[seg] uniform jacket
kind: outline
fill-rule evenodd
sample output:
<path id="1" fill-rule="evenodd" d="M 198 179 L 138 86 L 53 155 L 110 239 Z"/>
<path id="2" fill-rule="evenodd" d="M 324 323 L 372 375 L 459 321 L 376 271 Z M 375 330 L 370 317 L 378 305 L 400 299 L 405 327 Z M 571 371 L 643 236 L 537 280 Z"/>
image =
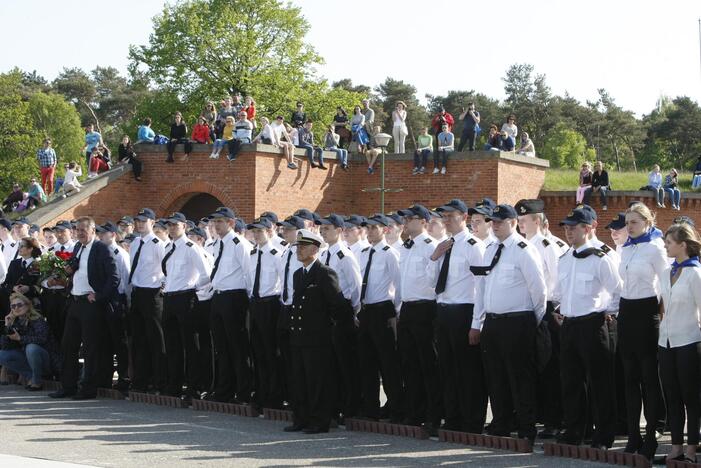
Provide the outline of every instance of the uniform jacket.
<path id="1" fill-rule="evenodd" d="M 5 281 L 2 285 L 2 292 L 9 298 L 14 286 L 21 285 L 27 286 L 31 289 L 25 294 L 26 297 L 31 298 L 38 296 L 38 286 L 39 272 L 34 261 L 26 268 L 22 266 L 22 257 L 18 257 L 10 262 L 5 280 Z"/>
<path id="2" fill-rule="evenodd" d="M 95 239 L 89 253 L 88 262 L 88 281 L 91 287 L 95 292 L 95 297 L 98 302 L 117 304 L 118 294 L 119 276 L 117 272 L 116 263 L 108 247 L 100 241 Z M 81 243 L 76 243 L 71 261 L 71 266 L 73 271 L 77 271 L 79 264 L 78 254 L 81 248 Z"/>

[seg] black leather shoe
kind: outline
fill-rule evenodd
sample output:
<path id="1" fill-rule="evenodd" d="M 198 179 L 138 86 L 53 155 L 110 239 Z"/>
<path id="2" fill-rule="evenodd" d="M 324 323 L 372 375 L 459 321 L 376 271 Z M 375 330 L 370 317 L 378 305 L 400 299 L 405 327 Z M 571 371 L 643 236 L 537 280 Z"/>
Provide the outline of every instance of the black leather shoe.
<path id="1" fill-rule="evenodd" d="M 293 424 L 289 426 L 287 426 L 283 429 L 285 433 L 286 432 L 299 432 L 304 430 L 304 425 L 300 424 Z"/>
<path id="2" fill-rule="evenodd" d="M 629 439 L 624 449 L 624 453 L 638 453 L 638 451 L 642 448 L 643 444 L 643 442 L 642 438 L 636 438 L 632 439 Z"/>
<path id="3" fill-rule="evenodd" d="M 38 386 L 26 385 L 25 388 L 28 391 L 32 392 L 41 391 L 43 390 L 43 386 L 42 385 Z"/>
<path id="4" fill-rule="evenodd" d="M 77 393 L 71 397 L 74 400 L 86 400 L 95 399 L 96 397 L 96 393 L 91 393 L 79 392 Z"/>
<path id="5" fill-rule="evenodd" d="M 650 435 L 651 436 L 646 436 L 643 442 L 642 446 L 638 452 L 640 455 L 644 456 L 647 460 L 652 460 L 658 447 L 658 443 L 654 434 Z"/>
<path id="6" fill-rule="evenodd" d="M 306 434 L 312 434 L 327 433 L 329 432 L 328 428 L 322 428 L 317 426 L 313 426 L 305 429 L 302 431 Z"/>
<path id="7" fill-rule="evenodd" d="M 551 439 L 556 438 L 560 431 L 558 429 L 546 426 L 543 430 L 539 431 L 537 437 L 540 439 Z"/>
<path id="8" fill-rule="evenodd" d="M 64 398 L 69 398 L 74 396 L 76 392 L 72 391 L 69 391 L 60 390 L 47 394 L 51 398 L 59 399 Z"/>
<path id="9" fill-rule="evenodd" d="M 576 445 L 582 445 L 582 438 L 574 434 L 564 431 L 559 434 L 556 438 L 556 442 L 559 444 Z"/>

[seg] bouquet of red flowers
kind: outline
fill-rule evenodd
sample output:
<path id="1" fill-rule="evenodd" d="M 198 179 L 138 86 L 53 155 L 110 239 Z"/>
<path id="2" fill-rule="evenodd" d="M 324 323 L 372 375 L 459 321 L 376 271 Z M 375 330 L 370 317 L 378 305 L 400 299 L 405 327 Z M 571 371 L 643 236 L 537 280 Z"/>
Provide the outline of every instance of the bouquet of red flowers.
<path id="1" fill-rule="evenodd" d="M 69 263 L 72 253 L 64 251 L 65 252 L 48 252 L 43 254 L 37 262 L 40 278 L 40 282 L 51 278 L 64 282 L 69 278 L 65 268 Z"/>

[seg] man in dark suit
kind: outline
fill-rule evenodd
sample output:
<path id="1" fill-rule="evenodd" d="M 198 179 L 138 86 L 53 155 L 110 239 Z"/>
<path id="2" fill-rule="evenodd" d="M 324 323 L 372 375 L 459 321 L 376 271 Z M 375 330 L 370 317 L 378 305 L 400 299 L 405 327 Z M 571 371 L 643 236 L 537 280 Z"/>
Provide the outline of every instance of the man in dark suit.
<path id="1" fill-rule="evenodd" d="M 318 261 L 317 257 L 322 238 L 317 234 L 305 229 L 300 229 L 297 236 L 297 257 L 303 266 L 294 273 L 293 279 L 294 293 L 289 328 L 291 367 L 291 374 L 295 377 L 291 383 L 293 418 L 293 424 L 283 429 L 287 432 L 303 431 L 308 434 L 328 432 L 335 400 L 334 389 L 336 388 L 332 380 L 334 357 L 332 342 L 333 325 L 337 317 L 345 308 L 344 299 L 335 271 Z"/>
<path id="2" fill-rule="evenodd" d="M 108 340 L 105 308 L 112 307 L 117 295 L 119 280 L 115 262 L 107 246 L 95 238 L 95 223 L 92 218 L 85 217 L 78 219 L 76 229 L 79 242 L 76 245 L 67 272 L 72 275 L 71 295 L 62 342 L 63 360 L 63 372 L 61 377 L 62 389 L 49 395 L 54 398 L 71 397 L 78 400 L 91 399 L 96 397 L 100 365 L 111 365 L 101 360 L 100 346 Z M 82 379 L 78 389 L 78 353 L 82 343 L 84 351 L 84 366 Z"/>

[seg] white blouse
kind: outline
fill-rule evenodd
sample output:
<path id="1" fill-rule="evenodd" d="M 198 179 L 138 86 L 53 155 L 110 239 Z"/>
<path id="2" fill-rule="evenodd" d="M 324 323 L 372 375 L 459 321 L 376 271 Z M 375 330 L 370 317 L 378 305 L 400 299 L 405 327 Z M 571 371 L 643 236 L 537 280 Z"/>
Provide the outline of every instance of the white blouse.
<path id="1" fill-rule="evenodd" d="M 701 268 L 695 267 L 684 267 L 681 272 L 675 284 L 672 286 L 669 272 L 661 278 L 661 285 L 662 299 L 664 306 L 664 315 L 660 323 L 658 345 L 662 347 L 667 347 L 667 341 L 670 347 L 679 347 L 701 341 L 700 315 L 701 303 Z"/>
<path id="2" fill-rule="evenodd" d="M 633 300 L 660 296 L 659 279 L 669 275 L 669 264 L 663 243 L 660 238 L 654 240 L 624 247 L 621 250 L 621 260 L 619 268 L 619 272 L 623 282 L 623 286 L 620 297 Z"/>

